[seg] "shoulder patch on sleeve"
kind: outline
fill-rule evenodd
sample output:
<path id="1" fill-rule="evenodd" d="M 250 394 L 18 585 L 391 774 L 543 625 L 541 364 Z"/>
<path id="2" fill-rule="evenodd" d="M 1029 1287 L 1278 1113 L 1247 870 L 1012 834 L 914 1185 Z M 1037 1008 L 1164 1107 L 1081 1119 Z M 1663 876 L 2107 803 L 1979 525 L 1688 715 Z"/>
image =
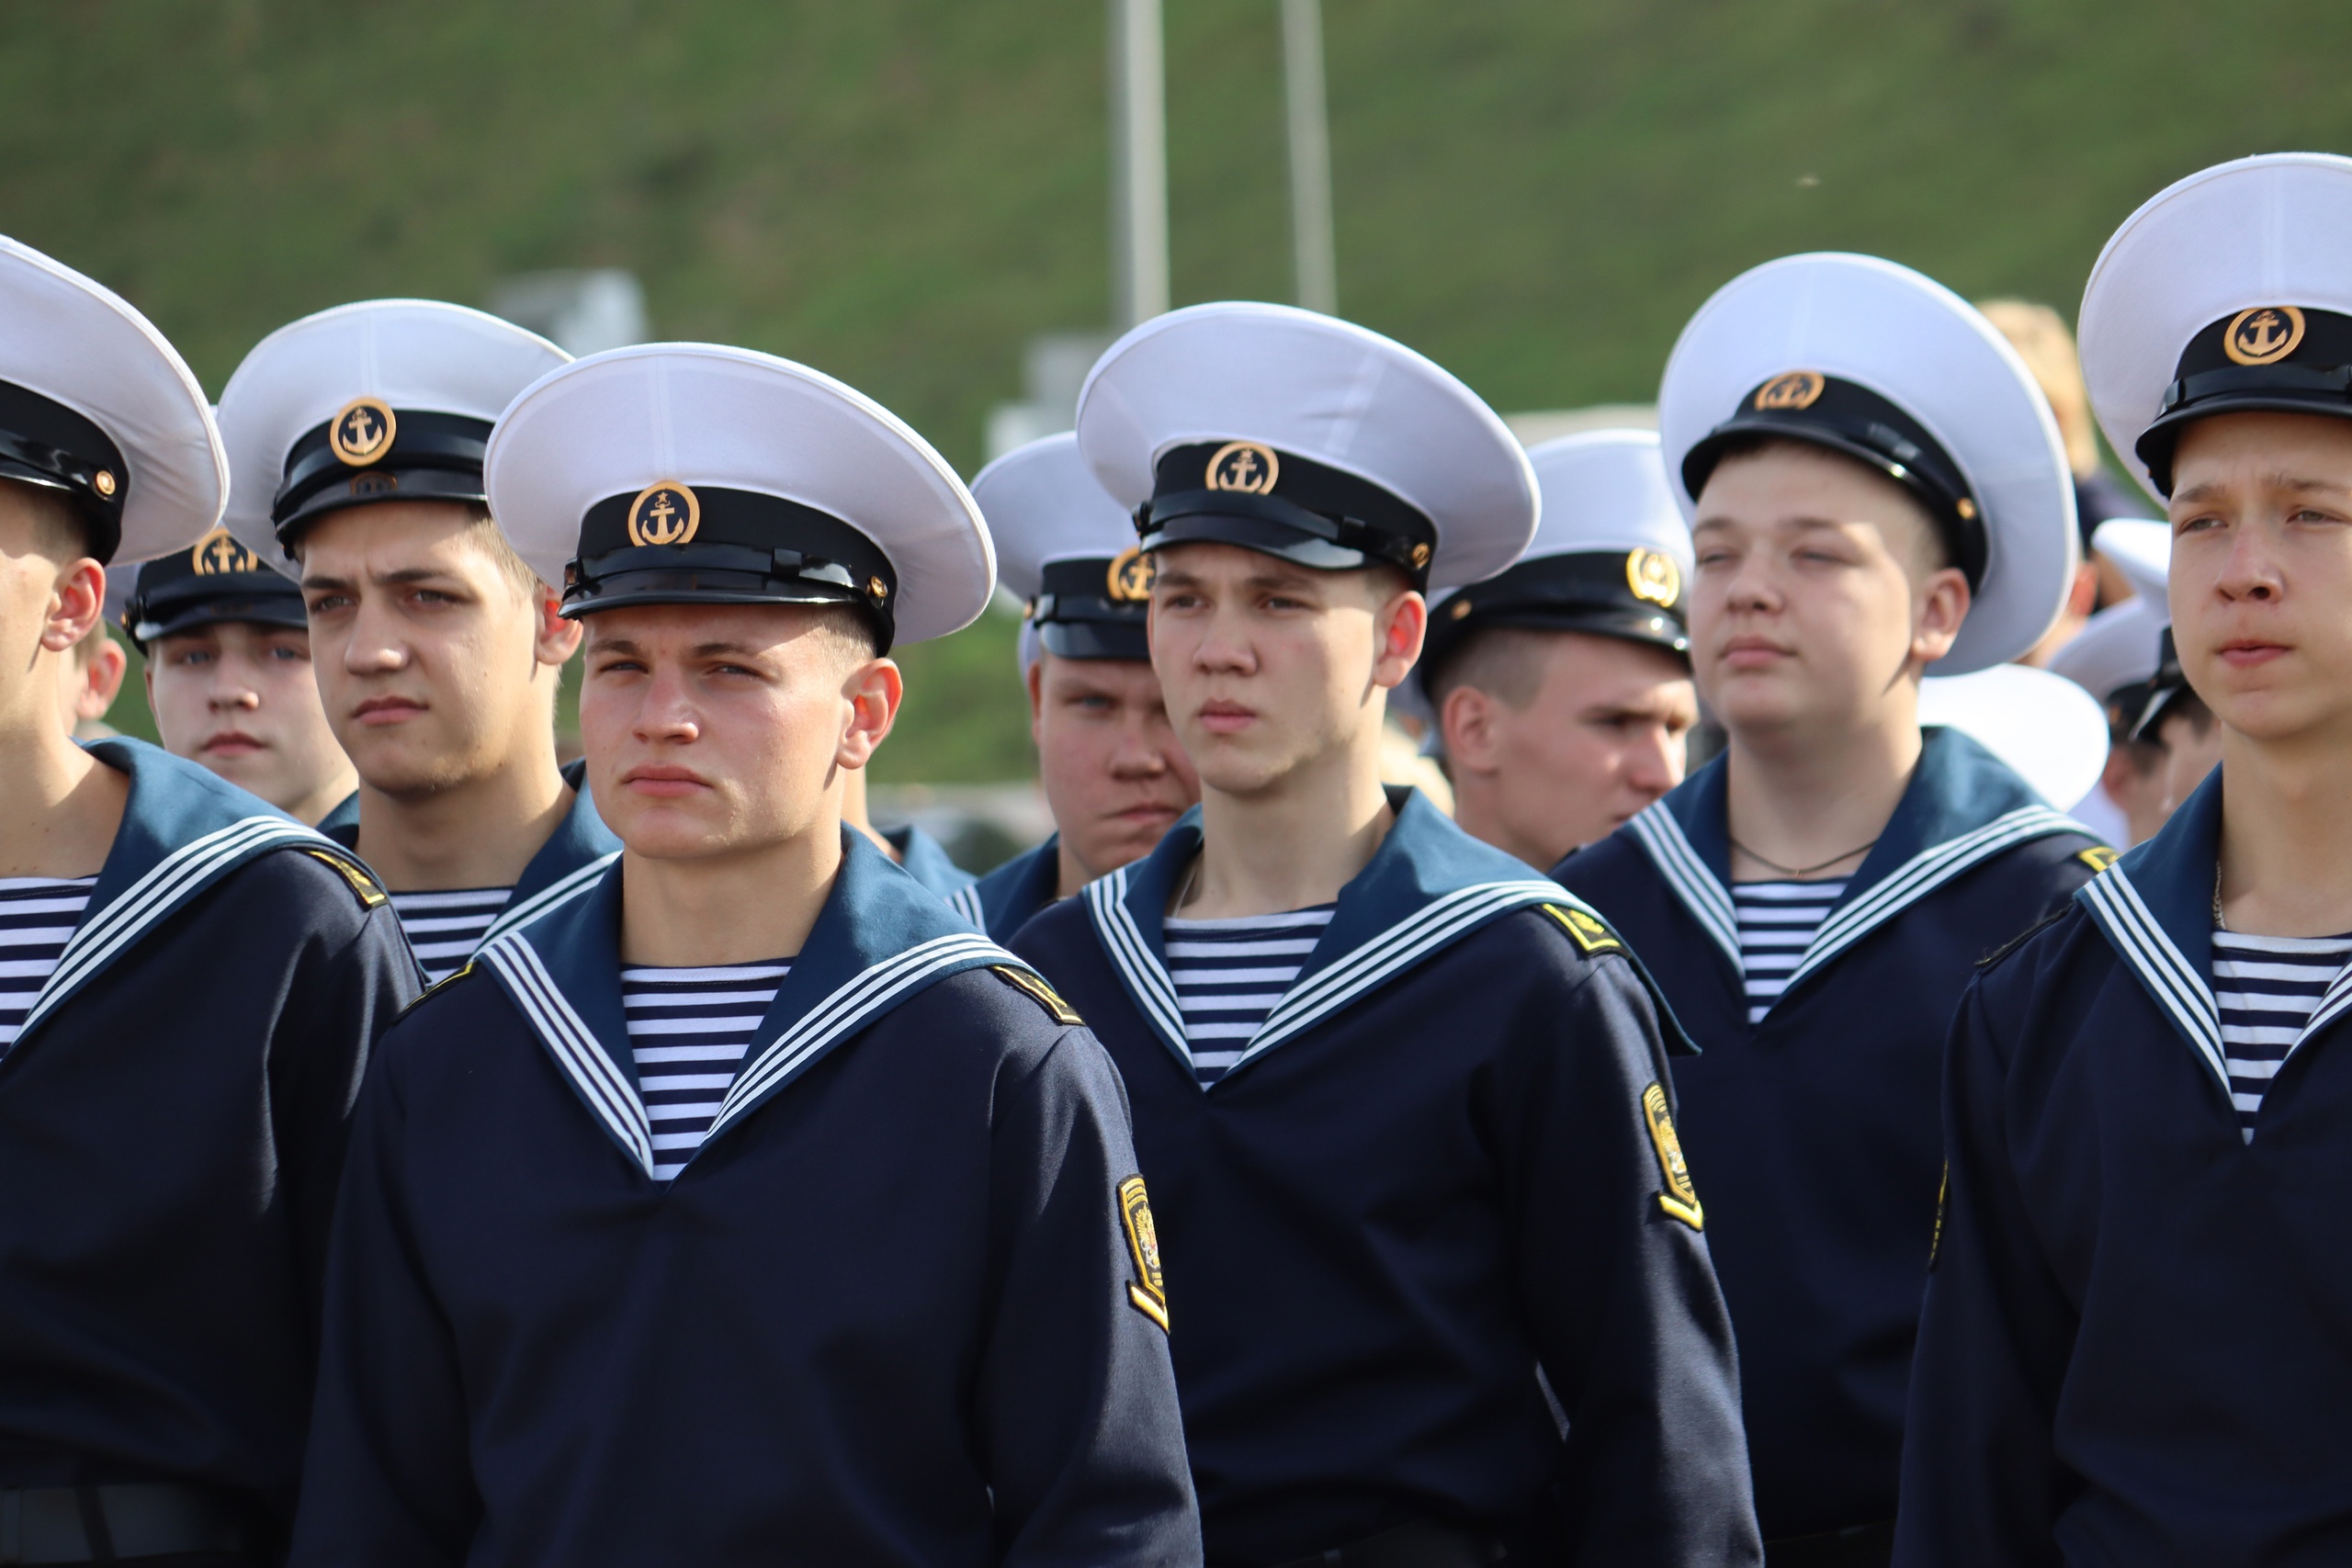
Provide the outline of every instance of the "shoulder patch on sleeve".
<path id="1" fill-rule="evenodd" d="M 2119 852 L 2110 847 L 2102 844 L 2090 847 L 2077 852 L 2075 858 L 2086 866 L 2096 874 L 2105 871 L 2120 858 Z"/>
<path id="2" fill-rule="evenodd" d="M 336 852 L 307 847 L 302 852 L 337 871 L 350 886 L 365 908 L 373 909 L 389 902 L 389 896 L 372 875 L 355 862 Z"/>
<path id="3" fill-rule="evenodd" d="M 1548 903 L 1541 907 L 1564 928 L 1581 953 L 1589 955 L 1597 953 L 1623 951 L 1623 944 L 1604 922 L 1584 909 Z"/>
<path id="4" fill-rule="evenodd" d="M 1032 971 L 1007 964 L 989 966 L 1004 983 L 1035 1000 L 1057 1023 L 1071 1026 L 1083 1026 L 1084 1020 L 1043 977 Z"/>
<path id="5" fill-rule="evenodd" d="M 1670 1115 L 1667 1094 L 1661 1084 L 1654 1081 L 1644 1091 L 1640 1101 L 1662 1174 L 1665 1189 L 1656 1195 L 1661 1212 L 1696 1230 L 1703 1230 L 1703 1209 L 1698 1198 Z"/>
<path id="6" fill-rule="evenodd" d="M 1138 1277 L 1126 1287 L 1130 1304 L 1167 1333 L 1169 1329 L 1168 1306 L 1155 1224 L 1149 1209 L 1144 1179 L 1138 1173 L 1119 1181 L 1116 1190 L 1121 1217 Z"/>
<path id="7" fill-rule="evenodd" d="M 469 959 L 466 964 L 425 987 L 401 1010 L 403 1015 L 439 992 L 471 975 L 477 968 L 476 961 Z"/>

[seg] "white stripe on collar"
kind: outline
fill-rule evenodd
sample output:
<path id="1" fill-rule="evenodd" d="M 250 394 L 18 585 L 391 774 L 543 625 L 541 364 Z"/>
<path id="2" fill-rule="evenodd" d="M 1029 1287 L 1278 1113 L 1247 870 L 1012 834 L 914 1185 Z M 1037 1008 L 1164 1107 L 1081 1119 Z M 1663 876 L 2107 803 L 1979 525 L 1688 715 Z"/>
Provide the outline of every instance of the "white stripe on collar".
<path id="1" fill-rule="evenodd" d="M 482 949 L 479 956 L 507 980 L 509 991 L 560 1066 L 573 1082 L 582 1100 L 650 1179 L 654 1165 L 650 1120 L 632 1080 L 609 1057 L 563 995 L 534 949 L 520 935 L 510 934 Z"/>
<path id="2" fill-rule="evenodd" d="M 969 884 L 944 896 L 944 900 L 952 910 L 975 927 L 984 929 L 984 913 L 976 884 Z"/>
<path id="3" fill-rule="evenodd" d="M 568 903 L 590 889 L 608 867 L 620 858 L 617 851 L 602 855 L 554 882 L 537 893 L 501 912 L 488 926 L 473 949 L 477 955 L 501 936 Z"/>
<path id="4" fill-rule="evenodd" d="M 1228 1081 L 1252 1061 L 1348 1006 L 1352 1001 L 1468 931 L 1516 908 L 1551 903 L 1599 915 L 1555 882 L 1526 880 L 1476 884 L 1444 894 L 1300 981 L 1277 1003 L 1218 1083 Z M 1136 996 L 1146 998 L 1146 1017 L 1188 1064 L 1193 1060 L 1177 1008 L 1175 984 L 1145 941 L 1124 903 L 1124 869 L 1087 886 L 1089 906 L 1107 949 Z"/>
<path id="5" fill-rule="evenodd" d="M 1682 828 L 1661 798 L 1634 816 L 1627 824 L 1667 884 L 1704 932 L 1713 940 L 1737 974 L 1743 964 L 1734 899 L 1690 842 Z"/>
<path id="6" fill-rule="evenodd" d="M 2120 865 L 2110 865 L 2077 893 L 2117 952 L 2137 973 L 2146 989 L 2171 1016 L 2199 1054 L 2225 1094 L 2230 1090 L 2226 1057 L 2220 1033 L 2218 1008 L 2210 985 L 2179 951 L 2149 909 Z M 2335 994 L 2333 988 L 2321 1006 L 2325 1009 Z"/>
<path id="7" fill-rule="evenodd" d="M 75 931 L 25 1020 L 18 1036 L 18 1045 L 64 998 L 207 885 L 261 851 L 283 842 L 310 842 L 347 861 L 350 852 L 308 827 L 277 816 L 246 817 L 190 841 L 162 860 Z"/>

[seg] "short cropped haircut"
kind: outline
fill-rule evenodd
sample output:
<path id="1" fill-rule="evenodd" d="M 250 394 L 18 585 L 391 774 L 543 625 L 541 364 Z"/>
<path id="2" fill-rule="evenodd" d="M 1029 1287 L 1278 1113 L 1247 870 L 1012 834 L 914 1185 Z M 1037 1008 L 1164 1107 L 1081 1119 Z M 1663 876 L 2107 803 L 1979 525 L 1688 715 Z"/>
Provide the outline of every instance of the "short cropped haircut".
<path id="1" fill-rule="evenodd" d="M 1431 706 L 1441 709 L 1454 690 L 1465 687 L 1480 691 L 1518 713 L 1532 705 L 1540 690 L 1544 671 L 1544 655 L 1555 634 L 1533 628 L 1501 626 L 1474 630 L 1428 679 Z"/>

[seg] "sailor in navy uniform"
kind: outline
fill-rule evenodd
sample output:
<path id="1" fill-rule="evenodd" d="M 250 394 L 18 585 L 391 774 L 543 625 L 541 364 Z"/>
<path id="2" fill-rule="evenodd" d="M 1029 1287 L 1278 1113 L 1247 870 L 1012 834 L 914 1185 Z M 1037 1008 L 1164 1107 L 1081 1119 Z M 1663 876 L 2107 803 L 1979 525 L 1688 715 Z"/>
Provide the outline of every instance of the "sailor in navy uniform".
<path id="1" fill-rule="evenodd" d="M 1538 536 L 1522 558 L 1494 578 L 1432 599 L 1426 647 L 1412 679 L 1434 716 L 1454 795 L 1454 818 L 1469 832 L 1543 869 L 1613 829 L 1682 781 L 1688 734 L 1699 716 L 1688 655 L 1686 586 L 1691 569 L 1690 536 L 1673 499 L 1654 431 L 1606 429 L 1569 435 L 1529 450 L 1544 499 Z"/>
<path id="2" fill-rule="evenodd" d="M 349 304 L 303 318 L 271 333 L 241 364 L 222 393 L 218 418 L 235 477 L 227 525 L 248 550 L 301 582 L 325 714 L 358 772 L 360 788 L 322 820 L 322 829 L 365 857 L 384 878 L 427 982 L 445 976 L 496 935 L 586 888 L 618 851 L 574 768 L 559 769 L 553 727 L 555 687 L 580 634 L 558 614 L 556 590 L 534 579 L 489 523 L 481 462 L 492 423 L 516 392 L 568 358 L 554 344 L 482 312 L 435 301 L 392 299 Z"/>
<path id="3" fill-rule="evenodd" d="M 1947 1058 L 1943 1101 L 1951 1170 L 1911 1387 L 1897 1561 L 1905 1564 L 2335 1564 L 2350 1561 L 2352 1214 L 2341 1199 L 2352 1179 L 2352 858 L 2341 784 L 2352 773 L 2352 633 L 2343 614 L 2352 585 L 2352 160 L 2313 153 L 2243 159 L 2188 178 L 2152 199 L 2115 234 L 2090 276 L 2082 314 L 2084 361 L 2107 439 L 2170 502 L 2172 627 L 2182 667 L 2223 731 L 2222 764 L 2160 832 L 2081 889 L 2061 917 L 1985 967 L 1965 998 Z"/>
<path id="4" fill-rule="evenodd" d="M 2142 519 L 2116 518 L 2101 524 L 2094 534 L 2094 548 L 2134 588 L 2134 595 L 2093 615 L 2084 629 L 2052 654 L 2046 668 L 2078 683 L 2102 705 L 2109 721 L 2110 750 L 2098 790 L 2069 809 L 2072 815 L 2096 829 L 2115 848 L 2128 848 L 2154 836 L 2166 818 L 2165 752 L 2157 742 L 2133 739 L 2135 725 L 2158 669 L 2160 635 L 2170 620 L 2165 596 L 2170 542 L 2169 525 Z"/>
<path id="5" fill-rule="evenodd" d="M 1227 303 L 1179 310 L 1129 333 L 1096 365 L 1079 405 L 1079 446 L 1153 557 L 1151 654 L 1204 796 L 1149 854 L 1040 914 L 1015 939 L 1109 1046 L 1128 1088 L 1171 1274 L 1176 1368 L 1209 1561 L 1227 1564 L 1744 1563 L 1758 1557 L 1727 1325 L 1676 1133 L 1663 1010 L 1618 936 L 1578 902 L 1377 774 L 1385 694 L 1406 678 L 1422 638 L 1425 589 L 1489 578 L 1524 548 L 1537 523 L 1534 476 L 1503 423 L 1454 377 L 1388 339 L 1331 318 L 1278 306 Z"/>
<path id="6" fill-rule="evenodd" d="M 1891 1548 L 1905 1383 L 1940 1167 L 1936 1075 L 1945 1031 L 1973 964 L 2052 911 L 2104 861 L 2097 840 L 1964 732 L 1920 726 L 1918 681 L 1997 666 L 2036 645 L 2065 603 L 2077 555 L 2072 481 L 2050 409 L 2014 351 L 1973 308 L 1917 273 L 1875 258 L 1819 254 L 1768 263 L 1719 290 L 1685 329 L 1664 374 L 1660 405 L 1664 455 L 1695 532 L 1690 641 L 1700 692 L 1728 730 L 1728 750 L 1611 837 L 1570 857 L 1553 874 L 1602 913 L 1659 977 L 1674 1014 L 1703 1053 L 1675 1064 L 1694 1176 L 1711 1199 L 1710 1235 L 1737 1336 L 1745 1410 L 1769 1562 L 1883 1563 Z"/>
<path id="7" fill-rule="evenodd" d="M 1057 829 L 1042 843 L 992 871 L 953 904 L 995 938 L 1006 940 L 1040 909 L 1148 852 L 1199 795 L 1197 776 L 1176 737 L 1150 663 L 1146 625 L 1150 571 L 1126 513 L 1104 493 L 1079 453 L 1075 434 L 1063 432 L 1020 447 L 982 469 L 972 487 L 998 548 L 999 583 L 1025 604 L 1020 651 L 1045 796 Z"/>
<path id="8" fill-rule="evenodd" d="M 1167 1347 L 1169 1292 L 1116 1071 L 1078 1017 L 1034 971 L 977 932 L 839 818 L 839 787 L 887 733 L 900 688 L 889 647 L 956 630 L 982 612 L 994 574 L 985 524 L 950 467 L 886 410 L 816 371 L 742 349 L 658 344 L 584 358 L 535 384 L 503 415 L 488 451 L 487 483 L 500 525 L 589 628 L 581 715 L 591 782 L 628 849 L 581 897 L 500 936 L 387 1035 L 363 1095 L 332 1268 L 320 1407 L 293 1559 L 297 1563 L 1198 1563 L 1200 1543 Z"/>
<path id="9" fill-rule="evenodd" d="M 74 747 L 57 725 L 58 663 L 101 617 L 107 562 L 152 559 L 191 547 L 219 519 L 229 475 L 198 382 L 153 327 L 115 295 L 26 247 L 0 239 L 0 625 L 13 651 L 0 669 L 0 1555 L 14 1562 L 68 1563 L 153 1559 L 215 1568 L 277 1562 L 294 1505 L 317 1339 L 317 1297 L 351 1100 L 373 1039 L 413 991 L 413 971 L 384 895 L 346 851 L 201 767 L 132 739 Z"/>
<path id="10" fill-rule="evenodd" d="M 326 720 L 310 666 L 307 614 L 300 589 L 218 527 L 192 547 L 143 564 L 128 574 L 130 592 L 115 609 L 124 632 L 142 654 L 147 698 L 164 749 L 198 763 L 305 822 L 318 823 L 352 795 L 357 779 Z"/>

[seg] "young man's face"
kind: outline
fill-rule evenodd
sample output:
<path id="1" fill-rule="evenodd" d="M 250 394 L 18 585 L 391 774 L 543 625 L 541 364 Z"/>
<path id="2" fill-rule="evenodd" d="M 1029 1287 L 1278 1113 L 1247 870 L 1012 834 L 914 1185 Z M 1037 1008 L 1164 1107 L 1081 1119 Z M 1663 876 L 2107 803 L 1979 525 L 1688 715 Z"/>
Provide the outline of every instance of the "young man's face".
<path id="1" fill-rule="evenodd" d="M 522 586 L 502 562 L 487 526 L 457 503 L 399 502 L 342 510 L 311 525 L 300 541 L 301 584 L 309 613 L 313 666 L 328 723 L 366 783 L 393 797 L 431 794 L 492 772 L 509 755 L 522 727 L 548 728 L 556 671 L 578 642 L 579 631 L 555 615 L 551 594 Z"/>
<path id="2" fill-rule="evenodd" d="M 1720 463 L 1700 495 L 1693 537 L 1697 562 L 1690 606 L 1693 663 L 1699 689 L 1732 733 L 1836 729 L 1868 723 L 1918 669 L 1948 651 L 1966 614 L 1970 593 L 1962 572 L 1935 564 L 1933 525 L 1901 487 L 1853 460 L 1798 444 L 1775 443 Z"/>
<path id="3" fill-rule="evenodd" d="M 1236 546 L 1191 542 L 1159 550 L 1150 604 L 1151 656 L 1177 735 L 1204 786 L 1235 795 L 1250 795 L 1274 785 L 1306 763 L 1352 745 L 1375 744 L 1386 691 L 1402 680 L 1419 655 L 1427 613 L 1422 596 L 1379 570 L 1320 571 Z"/>
<path id="4" fill-rule="evenodd" d="M 1199 797 L 1199 779 L 1177 739 L 1152 665 L 1134 660 L 1073 660 L 1043 651 L 1027 674 L 1042 782 L 1062 842 L 1091 880 L 1148 854 L 1176 818 Z"/>
<path id="5" fill-rule="evenodd" d="M 868 655 L 844 627 L 838 609 L 790 605 L 643 605 L 590 614 L 580 716 L 590 784 L 601 817 L 633 853 L 653 859 L 687 860 L 754 852 L 838 823 L 842 770 L 864 766 L 889 728 L 901 692 L 895 663 Z"/>
<path id="6" fill-rule="evenodd" d="M 161 638 L 153 646 L 146 668 L 147 693 L 164 747 L 283 808 L 309 799 L 345 769 L 345 760 L 327 723 L 311 668 L 308 632 L 299 628 L 245 623 L 218 623 Z"/>
<path id="7" fill-rule="evenodd" d="M 2186 428 L 2176 454 L 2170 516 L 2174 536 L 2169 587 L 2176 643 L 2189 683 L 2225 727 L 2259 740 L 2283 741 L 2308 736 L 2352 741 L 2352 423 L 2324 416 L 2249 412 L 2205 419 Z"/>
<path id="8" fill-rule="evenodd" d="M 1537 684 L 1523 707 L 1500 695 L 1464 684 L 1447 693 L 1440 718 L 1457 787 L 1457 816 L 1468 830 L 1545 870 L 1578 846 L 1599 840 L 1683 780 L 1688 733 L 1697 721 L 1696 692 L 1685 661 L 1667 649 L 1622 638 L 1572 632 L 1527 633 L 1522 645 L 1537 667 Z"/>

